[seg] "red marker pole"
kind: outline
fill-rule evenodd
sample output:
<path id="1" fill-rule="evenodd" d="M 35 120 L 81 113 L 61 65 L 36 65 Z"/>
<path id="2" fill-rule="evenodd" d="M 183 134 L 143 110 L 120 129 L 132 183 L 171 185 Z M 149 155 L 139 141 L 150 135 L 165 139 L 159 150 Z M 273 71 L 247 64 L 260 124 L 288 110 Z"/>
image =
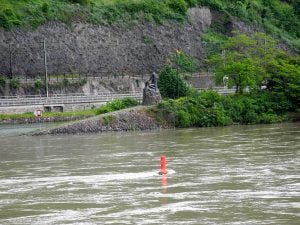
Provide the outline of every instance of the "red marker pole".
<path id="1" fill-rule="evenodd" d="M 161 165 L 159 174 L 167 174 L 167 169 L 166 160 L 166 156 L 163 155 L 160 157 Z"/>

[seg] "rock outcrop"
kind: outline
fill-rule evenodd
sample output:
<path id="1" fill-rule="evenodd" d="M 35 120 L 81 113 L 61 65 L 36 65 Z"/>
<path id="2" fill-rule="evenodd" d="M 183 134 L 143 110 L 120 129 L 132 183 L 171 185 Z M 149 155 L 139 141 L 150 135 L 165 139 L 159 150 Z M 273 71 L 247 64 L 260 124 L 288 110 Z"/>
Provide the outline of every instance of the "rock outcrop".
<path id="1" fill-rule="evenodd" d="M 150 117 L 145 111 L 146 107 L 135 107 L 137 108 L 123 110 L 116 112 L 102 115 L 72 123 L 54 128 L 36 132 L 32 135 L 44 135 L 48 134 L 52 135 L 67 134 L 76 134 L 97 133 L 119 131 L 126 131 L 145 130 L 149 130 L 162 128 L 166 128 L 166 126 L 163 126 L 157 122 L 154 118 Z"/>

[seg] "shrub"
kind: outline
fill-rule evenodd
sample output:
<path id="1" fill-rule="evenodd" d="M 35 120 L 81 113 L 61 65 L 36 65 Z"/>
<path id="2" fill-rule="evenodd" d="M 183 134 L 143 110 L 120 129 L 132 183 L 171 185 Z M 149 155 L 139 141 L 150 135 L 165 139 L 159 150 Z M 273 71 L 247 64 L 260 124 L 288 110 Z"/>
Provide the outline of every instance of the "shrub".
<path id="1" fill-rule="evenodd" d="M 135 106 L 139 104 L 138 101 L 132 98 L 124 98 L 122 99 L 118 99 L 114 100 L 111 102 L 107 103 L 107 104 L 102 106 L 95 110 L 97 115 L 101 114 L 115 111 L 126 108 Z"/>
<path id="2" fill-rule="evenodd" d="M 211 107 L 215 105 L 213 104 L 220 102 L 222 98 L 222 96 L 215 91 L 209 90 L 207 91 L 205 91 L 201 93 L 198 97 L 202 102 L 202 104 L 206 107 Z"/>
<path id="3" fill-rule="evenodd" d="M 224 106 L 218 105 L 217 107 L 213 108 L 213 112 L 215 116 L 215 119 L 213 125 L 216 126 L 224 126 L 232 124 L 233 121 L 232 120 L 229 116 L 226 111 L 223 107 Z"/>
<path id="4" fill-rule="evenodd" d="M 0 27 L 2 27 L 6 29 L 8 29 L 10 25 L 9 24 L 8 20 L 6 16 L 3 12 L 0 12 Z"/>
<path id="5" fill-rule="evenodd" d="M 162 96 L 168 98 L 173 98 L 185 96 L 189 93 L 189 88 L 185 81 L 177 74 L 176 70 L 173 69 L 169 66 L 165 66 L 160 72 L 160 74 L 158 80 L 158 87 Z"/>
<path id="6" fill-rule="evenodd" d="M 12 9 L 8 8 L 7 8 L 0 12 L 0 26 L 5 28 L 7 29 L 15 25 L 20 25 L 21 23 L 20 17 L 16 14 L 15 13 Z"/>
<path id="7" fill-rule="evenodd" d="M 41 90 L 43 86 L 43 84 L 40 80 L 36 80 L 38 81 L 35 81 L 34 85 L 34 89 L 37 91 Z"/>
<path id="8" fill-rule="evenodd" d="M 273 123 L 286 120 L 286 116 L 284 115 L 282 110 L 287 106 L 285 102 L 281 107 L 274 98 L 273 94 L 261 94 L 225 96 L 221 96 L 217 93 L 212 91 L 198 93 L 194 92 L 191 95 L 174 100 L 170 99 L 159 103 L 153 112 L 157 115 L 156 118 L 161 122 L 163 120 L 171 125 L 174 121 L 170 119 L 170 116 L 175 115 L 175 126 L 178 127 L 199 127 L 222 126 L 230 125 L 234 122 L 242 124 Z"/>
<path id="9" fill-rule="evenodd" d="M 42 12 L 46 14 L 49 12 L 49 4 L 45 2 L 44 4 L 43 2 L 43 5 L 41 7 Z"/>
<path id="10" fill-rule="evenodd" d="M 185 0 L 186 4 L 187 2 L 188 7 L 195 7 L 197 4 L 197 0 Z"/>
<path id="11" fill-rule="evenodd" d="M 136 106 L 139 104 L 137 100 L 129 97 L 124 98 L 122 99 L 123 103 L 124 108 L 125 107 L 129 107 Z"/>
<path id="12" fill-rule="evenodd" d="M 70 85 L 70 83 L 68 79 L 66 78 L 64 78 L 63 81 L 63 86 L 65 86 L 65 87 Z"/>
<path id="13" fill-rule="evenodd" d="M 0 88 L 4 88 L 6 84 L 6 82 L 5 78 L 1 77 L 0 78 Z"/>
<path id="14" fill-rule="evenodd" d="M 184 110 L 179 110 L 176 114 L 176 119 L 175 123 L 176 127 L 190 127 L 192 125 L 191 122 L 191 117 L 189 113 Z"/>
<path id="15" fill-rule="evenodd" d="M 185 14 L 188 8 L 188 7 L 187 3 L 183 0 L 169 0 L 169 4 L 168 4 L 170 7 L 171 8 L 177 12 L 181 14 Z"/>
<path id="16" fill-rule="evenodd" d="M 90 4 L 91 1 L 89 0 L 67 0 L 72 3 L 77 3 L 81 5 L 86 5 Z"/>
<path id="17" fill-rule="evenodd" d="M 271 113 L 262 113 L 262 114 L 258 116 L 258 122 L 261 123 L 268 124 L 281 122 L 287 119 L 286 118 L 285 116 L 278 115 Z"/>
<path id="18" fill-rule="evenodd" d="M 20 81 L 17 79 L 14 78 L 9 80 L 9 84 L 10 88 L 14 90 L 19 88 L 20 86 Z"/>
<path id="19" fill-rule="evenodd" d="M 82 86 L 85 85 L 87 83 L 87 79 L 80 79 L 79 83 L 81 87 Z"/>

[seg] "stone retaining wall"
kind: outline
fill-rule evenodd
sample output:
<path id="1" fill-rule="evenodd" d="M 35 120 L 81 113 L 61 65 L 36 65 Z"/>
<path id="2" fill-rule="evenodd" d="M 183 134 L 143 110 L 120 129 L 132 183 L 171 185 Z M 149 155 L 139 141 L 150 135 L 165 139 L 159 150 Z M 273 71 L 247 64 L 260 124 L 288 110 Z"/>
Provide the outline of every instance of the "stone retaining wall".
<path id="1" fill-rule="evenodd" d="M 100 25 L 84 24 L 80 23 L 69 25 L 57 22 L 50 22 L 31 31 L 16 29 L 17 30 L 6 31 L 0 28 L 0 74 L 9 75 L 11 71 L 9 66 L 12 65 L 12 71 L 13 75 L 21 75 L 36 76 L 40 74 L 44 74 L 44 62 L 43 41 L 46 40 L 46 48 L 49 74 L 75 73 L 82 72 L 100 76 L 102 72 L 127 71 L 137 73 L 146 71 L 147 73 L 155 71 L 162 67 L 165 63 L 171 52 L 178 48 L 195 58 L 200 62 L 203 57 L 202 50 L 202 44 L 200 40 L 200 35 L 211 23 L 211 11 L 207 8 L 195 8 L 189 10 L 189 22 L 180 23 L 168 21 L 161 24 L 156 24 L 148 22 L 131 25 L 127 24 L 110 26 Z M 10 55 L 13 60 L 10 62 Z"/>

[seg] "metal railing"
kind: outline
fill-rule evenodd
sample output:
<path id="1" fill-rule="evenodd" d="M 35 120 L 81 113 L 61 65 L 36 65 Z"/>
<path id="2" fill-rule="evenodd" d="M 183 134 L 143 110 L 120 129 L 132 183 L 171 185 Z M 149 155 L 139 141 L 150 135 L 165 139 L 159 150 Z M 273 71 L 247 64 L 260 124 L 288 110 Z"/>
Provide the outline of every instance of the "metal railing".
<path id="1" fill-rule="evenodd" d="M 20 106 L 31 105 L 58 105 L 69 104 L 90 103 L 103 102 L 107 102 L 111 101 L 115 99 L 119 99 L 129 97 L 136 99 L 139 101 L 142 99 L 142 92 L 128 92 L 124 93 L 103 93 L 95 95 L 86 95 L 80 94 L 64 95 L 60 94 L 54 95 L 50 95 L 49 97 L 30 95 L 32 96 L 6 96 L 0 98 L 0 107 Z"/>
<path id="2" fill-rule="evenodd" d="M 212 88 L 198 88 L 197 90 L 201 91 L 205 91 L 212 90 L 217 92 L 222 95 L 227 95 L 236 93 L 236 89 L 234 88 L 218 87 L 214 87 Z"/>
<path id="3" fill-rule="evenodd" d="M 76 93 L 71 95 L 59 94 L 53 94 L 48 97 L 36 95 L 22 96 L 6 96 L 0 97 L 0 107 L 22 106 L 29 105 L 53 105 L 74 104 L 87 103 L 106 102 L 127 97 L 130 97 L 140 101 L 142 100 L 143 94 L 140 90 L 139 92 L 135 92 L 113 93 L 101 93 L 94 95 L 84 95 L 81 93 Z M 233 88 L 230 89 L 222 87 L 215 87 L 213 88 L 197 89 L 201 91 L 210 90 L 218 91 L 217 92 L 222 95 L 226 95 L 235 93 L 235 89 Z"/>

